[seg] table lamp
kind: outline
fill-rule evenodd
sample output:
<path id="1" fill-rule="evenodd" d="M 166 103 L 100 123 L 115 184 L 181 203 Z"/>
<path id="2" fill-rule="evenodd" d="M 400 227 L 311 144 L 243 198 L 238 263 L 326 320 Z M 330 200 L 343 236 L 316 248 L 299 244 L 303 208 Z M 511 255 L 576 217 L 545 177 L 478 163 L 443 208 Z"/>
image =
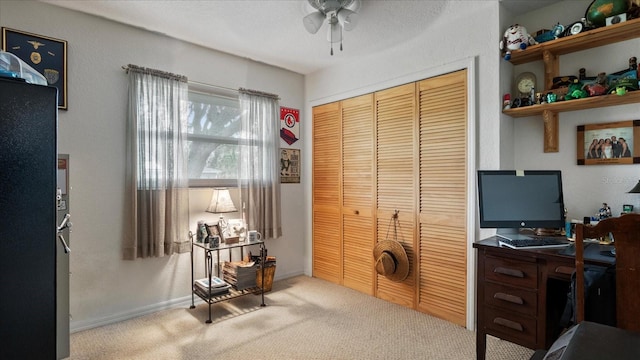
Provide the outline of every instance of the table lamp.
<path id="1" fill-rule="evenodd" d="M 640 181 L 629 191 L 627 192 L 629 193 L 640 193 Z"/>
<path id="2" fill-rule="evenodd" d="M 633 212 L 633 205 L 625 204 L 623 206 L 623 213 L 629 213 Z M 628 192 L 629 193 L 640 193 L 640 181 Z"/>
<path id="3" fill-rule="evenodd" d="M 205 211 L 212 213 L 220 214 L 224 213 L 237 212 L 237 210 L 232 200 L 228 189 L 224 188 L 214 188 L 212 194 L 209 206 Z M 228 224 L 222 215 L 220 215 L 219 226 L 220 226 L 220 230 L 223 234 L 226 233 Z"/>

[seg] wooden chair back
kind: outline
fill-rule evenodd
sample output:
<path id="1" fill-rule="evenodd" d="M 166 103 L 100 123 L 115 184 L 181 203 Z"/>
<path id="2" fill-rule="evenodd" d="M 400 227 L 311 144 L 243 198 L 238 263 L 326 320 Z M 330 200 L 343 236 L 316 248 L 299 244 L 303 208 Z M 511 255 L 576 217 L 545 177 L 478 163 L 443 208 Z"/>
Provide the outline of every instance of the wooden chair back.
<path id="1" fill-rule="evenodd" d="M 584 246 L 583 239 L 588 238 L 598 239 L 613 234 L 616 256 L 616 313 L 617 327 L 631 331 L 640 332 L 640 214 L 627 214 L 619 217 L 602 220 L 596 225 L 587 225 L 577 224 L 576 229 L 575 243 L 576 251 L 576 319 L 578 323 L 584 320 L 585 303 L 584 258 Z"/>

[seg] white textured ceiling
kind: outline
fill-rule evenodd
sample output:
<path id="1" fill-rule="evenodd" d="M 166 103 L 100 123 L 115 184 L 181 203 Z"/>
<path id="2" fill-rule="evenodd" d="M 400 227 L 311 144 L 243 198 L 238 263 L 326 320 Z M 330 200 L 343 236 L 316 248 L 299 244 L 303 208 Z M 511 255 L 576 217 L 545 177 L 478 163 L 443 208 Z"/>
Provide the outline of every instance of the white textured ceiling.
<path id="1" fill-rule="evenodd" d="M 327 27 L 326 23 L 315 35 L 307 33 L 302 24 L 302 18 L 313 10 L 306 0 L 216 0 L 201 1 L 193 0 L 83 0 L 40 0 L 47 3 L 87 13 L 163 34 L 175 38 L 242 57 L 248 58 L 303 74 L 308 74 L 323 68 L 346 62 L 356 61 L 361 57 L 385 50 L 397 43 L 413 38 L 427 29 L 430 22 L 441 14 L 449 1 L 466 1 L 462 0 L 439 1 L 435 0 L 362 0 L 358 12 L 360 17 L 357 27 L 352 31 L 344 33 L 343 51 L 339 50 L 339 44 L 334 44 L 334 55 L 330 56 L 330 45 L 326 38 Z M 561 0 L 500 0 L 505 8 L 516 16 Z M 493 0 L 465 0 L 470 1 L 497 1 Z"/>

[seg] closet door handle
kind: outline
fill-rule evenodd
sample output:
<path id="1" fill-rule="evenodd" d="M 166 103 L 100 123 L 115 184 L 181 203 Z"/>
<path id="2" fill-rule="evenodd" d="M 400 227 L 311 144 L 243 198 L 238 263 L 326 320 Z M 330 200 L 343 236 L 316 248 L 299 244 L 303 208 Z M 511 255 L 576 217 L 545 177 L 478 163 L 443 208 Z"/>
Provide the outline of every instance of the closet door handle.
<path id="1" fill-rule="evenodd" d="M 523 328 L 522 325 L 516 322 L 506 319 L 498 317 L 493 320 L 494 324 L 496 324 L 501 325 L 520 332 L 523 332 Z"/>
<path id="2" fill-rule="evenodd" d="M 523 305 L 524 303 L 523 299 L 520 297 L 513 295 L 507 294 L 500 292 L 494 294 L 494 299 L 497 299 L 505 301 L 516 304 Z"/>
<path id="3" fill-rule="evenodd" d="M 496 273 L 514 277 L 523 278 L 524 278 L 524 274 L 523 271 L 519 270 L 501 267 L 498 267 L 494 269 L 494 273 Z"/>

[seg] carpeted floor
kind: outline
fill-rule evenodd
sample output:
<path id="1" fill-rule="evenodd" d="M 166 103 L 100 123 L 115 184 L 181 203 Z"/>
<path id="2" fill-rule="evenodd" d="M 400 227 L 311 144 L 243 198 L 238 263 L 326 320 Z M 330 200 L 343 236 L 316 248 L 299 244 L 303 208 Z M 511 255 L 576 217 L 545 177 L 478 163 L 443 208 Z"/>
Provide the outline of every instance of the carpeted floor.
<path id="1" fill-rule="evenodd" d="M 453 324 L 319 279 L 301 276 L 274 282 L 273 291 L 265 294 L 266 307 L 260 307 L 260 295 L 250 295 L 213 305 L 213 324 L 204 324 L 207 317 L 207 305 L 201 302 L 195 309 L 181 308 L 163 311 L 122 322 L 71 334 L 71 359 L 223 359 L 227 360 L 292 359 L 475 359 L 475 333 Z M 527 359 L 533 354 L 531 350 L 488 336 L 487 360 L 516 360 Z"/>

